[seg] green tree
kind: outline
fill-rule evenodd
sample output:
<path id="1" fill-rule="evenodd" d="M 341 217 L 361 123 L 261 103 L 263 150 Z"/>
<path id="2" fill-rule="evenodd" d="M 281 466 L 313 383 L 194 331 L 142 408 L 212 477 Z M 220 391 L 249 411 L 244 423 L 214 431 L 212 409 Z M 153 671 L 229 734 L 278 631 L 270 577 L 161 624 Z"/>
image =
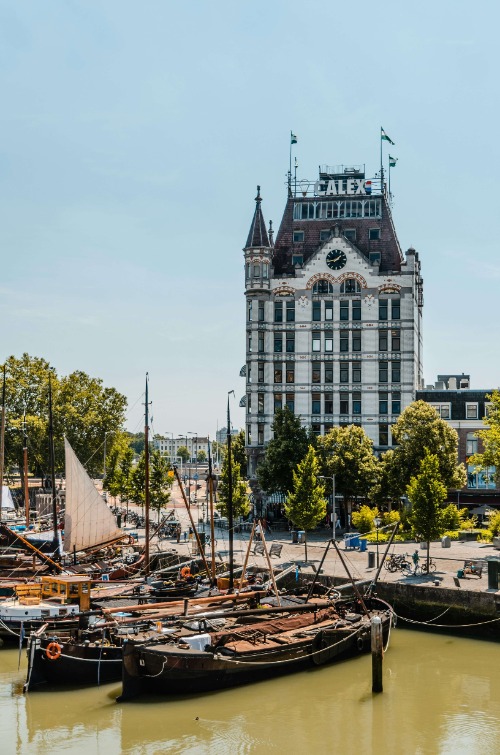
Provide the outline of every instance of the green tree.
<path id="1" fill-rule="evenodd" d="M 449 489 L 460 489 L 465 484 L 466 474 L 463 465 L 458 463 L 458 433 L 441 419 L 434 408 L 424 401 L 416 401 L 406 408 L 392 427 L 392 436 L 397 445 L 384 461 L 386 465 L 386 494 L 392 497 L 404 495 L 411 478 L 419 474 L 421 463 L 427 452 L 437 457 L 441 481 Z"/>
<path id="2" fill-rule="evenodd" d="M 243 516 L 247 516 L 251 508 L 247 493 L 247 484 L 241 477 L 241 472 L 239 463 L 233 460 L 232 465 L 232 508 L 234 517 Z M 230 488 L 229 485 L 229 469 L 227 453 L 222 464 L 217 490 L 218 494 L 218 501 L 217 508 L 221 515 L 227 517 L 229 512 L 228 509 Z"/>
<path id="3" fill-rule="evenodd" d="M 145 490 L 146 468 L 145 452 L 143 451 L 140 455 L 136 464 L 131 473 L 130 486 L 130 497 L 136 504 L 142 507 L 145 505 Z"/>
<path id="4" fill-rule="evenodd" d="M 319 480 L 320 465 L 315 449 L 311 444 L 306 454 L 293 473 L 293 491 L 288 493 L 288 499 L 285 505 L 285 513 L 294 525 L 305 532 L 305 560 L 308 561 L 307 546 L 307 531 L 314 528 L 326 516 L 325 486 Z"/>
<path id="5" fill-rule="evenodd" d="M 107 490 L 113 497 L 122 496 L 123 476 L 122 464 L 126 456 L 130 457 L 130 465 L 133 457 L 133 452 L 129 445 L 129 433 L 125 432 L 116 432 L 113 437 L 111 445 L 110 450 L 106 455 L 106 475 L 103 481 L 103 489 Z M 129 483 L 130 471 L 128 470 L 126 477 Z M 124 499 L 129 496 L 123 496 Z"/>
<path id="6" fill-rule="evenodd" d="M 495 390 L 491 395 L 487 395 L 487 399 L 491 402 L 487 416 L 483 420 L 486 429 L 482 430 L 477 433 L 482 442 L 484 452 L 475 454 L 469 459 L 469 463 L 474 465 L 480 470 L 486 470 L 489 472 L 491 467 L 495 467 L 495 485 L 500 488 L 500 390 Z"/>
<path id="7" fill-rule="evenodd" d="M 206 452 L 202 449 L 197 452 L 197 462 L 200 463 L 204 463 L 206 462 L 208 457 L 207 456 Z"/>
<path id="8" fill-rule="evenodd" d="M 138 456 L 144 451 L 145 441 L 145 436 L 144 432 L 140 432 L 136 433 L 130 433 L 130 438 L 129 443 L 131 447 Z"/>
<path id="9" fill-rule="evenodd" d="M 326 477 L 331 477 L 335 474 L 335 483 L 336 491 L 343 497 L 344 517 L 347 522 L 348 503 L 367 496 L 375 482 L 377 475 L 378 464 L 373 452 L 373 443 L 360 426 L 350 425 L 345 427 L 334 427 L 324 436 L 318 438 L 318 454 L 320 462 L 321 473 Z"/>
<path id="10" fill-rule="evenodd" d="M 160 514 L 162 509 L 166 507 L 170 499 L 173 479 L 169 474 L 170 466 L 166 459 L 162 456 L 159 450 L 152 450 L 150 457 L 150 505 L 158 514 L 158 524 L 160 521 Z"/>
<path id="11" fill-rule="evenodd" d="M 311 440 L 307 430 L 301 425 L 300 418 L 296 416 L 287 408 L 277 410 L 271 427 L 274 436 L 267 444 L 264 461 L 257 467 L 257 476 L 260 486 L 268 493 L 282 492 L 286 494 L 293 486 L 293 472 L 306 454 Z"/>
<path id="12" fill-rule="evenodd" d="M 430 551 L 430 541 L 440 536 L 443 526 L 442 505 L 447 496 L 447 487 L 442 481 L 438 456 L 424 449 L 424 456 L 421 461 L 418 474 L 412 477 L 407 487 L 407 494 L 412 506 L 411 520 L 414 531 L 427 542 L 427 571 L 429 571 Z"/>
<path id="13" fill-rule="evenodd" d="M 232 438 L 231 443 L 232 452 L 234 460 L 239 463 L 242 477 L 247 478 L 247 457 L 245 449 L 245 433 L 242 429 L 239 433 Z"/>
<path id="14" fill-rule="evenodd" d="M 129 446 L 124 452 L 119 462 L 118 485 L 118 494 L 122 503 L 126 501 L 128 510 L 128 503 L 132 495 L 132 477 L 134 469 L 133 465 L 134 455 L 134 450 Z"/>
<path id="15" fill-rule="evenodd" d="M 188 449 L 185 445 L 179 447 L 177 452 L 177 456 L 181 458 L 184 464 L 190 459 L 190 453 Z"/>

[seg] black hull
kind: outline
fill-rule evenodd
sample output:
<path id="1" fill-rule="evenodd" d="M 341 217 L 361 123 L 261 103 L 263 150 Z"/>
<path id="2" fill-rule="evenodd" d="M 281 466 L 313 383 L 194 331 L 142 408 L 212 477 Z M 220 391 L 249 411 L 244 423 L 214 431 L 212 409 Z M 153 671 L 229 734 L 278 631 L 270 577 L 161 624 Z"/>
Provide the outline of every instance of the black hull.
<path id="1" fill-rule="evenodd" d="M 318 633 L 315 638 L 288 646 L 236 655 L 173 648 L 166 649 L 143 646 L 128 641 L 123 648 L 122 694 L 117 700 L 125 701 L 143 694 L 156 694 L 167 695 L 190 694 L 232 687 L 339 661 L 370 651 L 371 635 L 370 625 L 365 623 L 361 629 Z M 384 641 L 387 642 L 392 617 L 387 614 L 382 617 Z"/>
<path id="2" fill-rule="evenodd" d="M 24 687 L 24 691 L 31 691 L 45 684 L 57 686 L 63 685 L 72 687 L 96 685 L 112 682 L 120 680 L 122 673 L 122 648 L 117 646 L 87 646 L 80 644 L 59 643 L 61 648 L 61 655 L 52 661 L 47 655 L 46 650 L 51 640 L 31 639 L 28 649 L 28 677 Z"/>

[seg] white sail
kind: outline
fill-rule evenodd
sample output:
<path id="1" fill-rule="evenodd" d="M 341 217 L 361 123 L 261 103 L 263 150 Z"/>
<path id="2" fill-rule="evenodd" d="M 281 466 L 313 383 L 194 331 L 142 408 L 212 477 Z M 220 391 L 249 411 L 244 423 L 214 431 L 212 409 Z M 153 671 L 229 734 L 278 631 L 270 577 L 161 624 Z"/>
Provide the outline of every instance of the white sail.
<path id="1" fill-rule="evenodd" d="M 64 550 L 68 553 L 91 548 L 123 536 L 122 531 L 117 527 L 115 518 L 105 501 L 96 489 L 93 482 L 76 456 L 69 442 L 65 438 L 66 492 L 64 534 Z"/>

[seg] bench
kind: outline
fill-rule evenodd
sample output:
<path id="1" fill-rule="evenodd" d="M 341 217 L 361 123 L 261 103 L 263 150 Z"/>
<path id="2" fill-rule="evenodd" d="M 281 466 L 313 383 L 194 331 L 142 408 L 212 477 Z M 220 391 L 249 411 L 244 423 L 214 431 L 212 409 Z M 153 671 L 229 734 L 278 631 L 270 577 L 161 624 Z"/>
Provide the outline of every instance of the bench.
<path id="1" fill-rule="evenodd" d="M 270 549 L 270 556 L 275 556 L 280 557 L 283 546 L 282 544 L 276 543 L 272 543 Z"/>
<path id="2" fill-rule="evenodd" d="M 487 569 L 487 565 L 486 561 L 482 560 L 465 560 L 464 563 L 463 570 L 464 576 L 468 574 L 481 578 L 483 570 Z"/>
<path id="3" fill-rule="evenodd" d="M 264 545 L 262 542 L 258 542 L 254 544 L 254 549 L 253 551 L 254 555 L 264 555 Z"/>

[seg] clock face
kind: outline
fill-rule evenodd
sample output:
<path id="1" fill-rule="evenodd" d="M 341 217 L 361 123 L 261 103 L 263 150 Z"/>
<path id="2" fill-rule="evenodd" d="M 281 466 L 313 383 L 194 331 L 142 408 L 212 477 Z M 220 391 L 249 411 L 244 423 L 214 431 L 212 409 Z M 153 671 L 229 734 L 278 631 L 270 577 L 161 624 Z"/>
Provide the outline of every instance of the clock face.
<path id="1" fill-rule="evenodd" d="M 338 249 L 334 249 L 327 254 L 326 258 L 326 262 L 329 267 L 334 270 L 339 270 L 344 267 L 347 261 L 346 255 L 343 251 Z"/>

